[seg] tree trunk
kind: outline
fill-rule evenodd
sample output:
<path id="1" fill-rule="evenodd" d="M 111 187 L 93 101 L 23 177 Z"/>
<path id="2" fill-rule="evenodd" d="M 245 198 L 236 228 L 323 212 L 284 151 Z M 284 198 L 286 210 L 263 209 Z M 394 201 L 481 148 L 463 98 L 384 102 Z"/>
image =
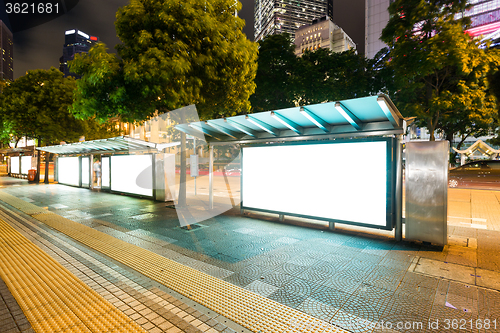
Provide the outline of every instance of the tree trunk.
<path id="1" fill-rule="evenodd" d="M 41 159 L 41 155 L 39 150 L 37 153 L 37 167 L 35 179 L 34 181 L 35 183 L 39 183 L 40 179 L 40 173 Z M 40 147 L 41 147 L 41 138 L 38 138 L 37 142 L 38 140 L 37 146 Z"/>
<path id="2" fill-rule="evenodd" d="M 45 184 L 49 184 L 49 166 L 50 154 L 52 153 L 46 152 L 45 157 L 45 171 L 44 182 Z"/>
<path id="3" fill-rule="evenodd" d="M 180 160 L 181 158 L 180 167 L 180 181 L 178 201 L 178 206 L 182 207 L 186 206 L 186 136 L 185 132 L 181 132 L 181 148 Z M 182 124 L 186 121 L 184 112 L 181 112 L 181 119 L 180 123 Z"/>
<path id="4" fill-rule="evenodd" d="M 446 133 L 446 135 L 445 139 L 450 142 L 450 146 L 451 146 L 453 141 L 454 135 L 454 133 Z"/>
<path id="5" fill-rule="evenodd" d="M 432 122 L 432 118 L 431 120 L 428 124 L 428 128 L 430 136 L 429 141 L 435 141 L 435 139 L 434 132 L 435 128 Z"/>
<path id="6" fill-rule="evenodd" d="M 428 128 L 430 136 L 429 142 L 430 141 L 435 141 L 435 138 L 434 133 L 436 128 L 437 128 L 439 116 L 439 112 L 437 112 L 435 116 L 430 116 L 428 123 Z"/>
<path id="7" fill-rule="evenodd" d="M 469 134 L 465 135 L 462 135 L 461 140 L 457 145 L 457 150 L 460 150 L 461 147 L 464 142 L 469 135 Z"/>

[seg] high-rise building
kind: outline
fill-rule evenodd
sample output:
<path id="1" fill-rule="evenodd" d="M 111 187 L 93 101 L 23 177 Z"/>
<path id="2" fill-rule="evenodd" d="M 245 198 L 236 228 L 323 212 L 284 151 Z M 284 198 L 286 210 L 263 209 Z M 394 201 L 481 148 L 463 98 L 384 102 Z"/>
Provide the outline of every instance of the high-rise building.
<path id="1" fill-rule="evenodd" d="M 256 42 L 268 35 L 287 33 L 293 38 L 296 30 L 301 26 L 310 24 L 313 20 L 325 16 L 331 17 L 333 0 L 302 0 L 298 1 L 282 0 L 255 0 L 254 21 L 254 38 Z"/>
<path id="2" fill-rule="evenodd" d="M 386 25 L 389 20 L 389 14 L 388 10 L 391 0 L 352 0 L 348 1 L 342 0 L 333 0 L 332 11 L 332 20 L 344 30 L 352 39 L 355 42 L 358 53 L 363 54 L 368 58 L 373 58 L 380 50 L 386 46 L 380 39 L 381 34 Z"/>
<path id="3" fill-rule="evenodd" d="M 285 0 L 255 0 L 254 23 L 254 35 L 256 42 L 269 34 L 290 33 L 293 38 L 296 29 L 304 25 L 309 25 L 315 19 L 327 16 L 349 36 L 356 45 L 357 52 L 371 58 L 386 45 L 379 39 L 382 31 L 389 19 L 388 7 L 392 0 L 299 0 L 295 1 Z"/>
<path id="4" fill-rule="evenodd" d="M 346 34 L 342 28 L 333 23 L 329 17 L 326 16 L 319 19 L 314 19 L 311 25 L 305 25 L 299 28 L 295 33 L 295 47 L 296 45 L 295 54 L 300 57 L 306 50 L 313 51 L 320 48 L 328 49 L 334 52 L 341 52 L 356 48 L 355 44 L 350 37 Z"/>
<path id="5" fill-rule="evenodd" d="M 482 36 L 488 38 L 497 38 L 500 31 L 500 0 L 470 0 L 471 8 L 460 14 L 456 15 L 457 20 L 458 19 L 464 16 L 470 18 L 471 22 L 471 26 L 467 33 L 474 37 Z"/>
<path id="6" fill-rule="evenodd" d="M 0 20 L 0 49 L 1 53 L 0 64 L 0 79 L 9 80 L 14 80 L 13 65 L 13 35 L 4 22 Z"/>
<path id="7" fill-rule="evenodd" d="M 67 62 L 74 59 L 74 55 L 78 53 L 88 53 L 90 49 L 93 45 L 99 41 L 99 38 L 95 36 L 90 36 L 83 32 L 76 29 L 65 31 L 65 43 L 63 49 L 63 55 L 60 59 L 60 71 L 64 73 L 65 77 L 68 76 L 79 77 L 75 74 L 70 72 L 68 66 Z"/>

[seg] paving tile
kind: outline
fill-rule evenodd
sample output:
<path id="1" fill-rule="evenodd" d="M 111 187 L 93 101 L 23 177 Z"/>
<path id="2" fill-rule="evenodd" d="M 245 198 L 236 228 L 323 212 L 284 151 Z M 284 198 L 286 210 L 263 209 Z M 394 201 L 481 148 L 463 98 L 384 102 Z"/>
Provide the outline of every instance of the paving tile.
<path id="1" fill-rule="evenodd" d="M 257 281 L 277 287 L 268 297 L 297 308 L 302 304 L 322 303 L 335 308 L 347 307 L 339 311 L 339 318 L 354 320 L 358 323 L 353 331 L 363 331 L 375 317 L 369 307 L 356 303 L 344 304 L 343 300 L 365 299 L 367 302 L 378 299 L 385 308 L 378 319 L 396 320 L 401 318 L 422 320 L 426 316 L 434 318 L 446 315 L 455 316 L 454 309 L 445 306 L 444 310 L 436 307 L 431 316 L 428 300 L 443 290 L 437 288 L 436 281 L 442 281 L 441 276 L 425 275 L 417 271 L 407 272 L 414 257 L 475 267 L 473 253 L 477 253 L 477 265 L 474 284 L 484 285 L 489 272 L 500 272 L 500 262 L 492 252 L 498 244 L 498 237 L 489 237 L 489 231 L 462 227 L 453 227 L 456 241 L 477 235 L 477 251 L 474 247 L 466 249 L 446 247 L 444 251 L 426 250 L 420 246 L 396 245 L 394 241 L 382 242 L 378 240 L 362 238 L 354 234 L 329 234 L 327 239 L 318 238 L 319 231 L 300 229 L 294 226 L 276 225 L 276 235 L 269 237 L 268 233 L 271 229 L 266 221 L 253 220 L 250 230 L 231 231 L 245 228 L 249 224 L 246 218 L 221 216 L 224 226 L 216 219 L 201 230 L 209 234 L 219 222 L 217 234 L 230 230 L 226 244 L 220 247 L 225 252 L 216 257 L 230 259 L 230 248 L 241 245 L 241 240 L 235 241 L 229 239 L 234 234 L 256 242 L 250 246 L 241 246 L 236 255 L 251 260 L 242 264 L 241 259 L 229 264 L 220 259 L 209 260 L 205 257 L 206 263 L 221 269 L 236 273 L 224 277 L 226 281 L 245 287 Z M 154 237 L 170 237 L 176 243 L 189 245 L 188 238 L 172 232 L 164 226 L 151 228 L 145 223 L 158 223 L 153 220 L 138 220 L 133 223 L 142 223 L 140 231 L 128 236 L 143 237 L 145 241 L 155 244 Z M 498 315 L 495 292 L 490 291 L 475 297 L 478 316 Z M 156 207 L 146 207 L 151 202 L 133 198 L 120 198 L 112 204 L 121 204 L 115 209 L 126 208 L 121 200 L 128 200 L 136 206 L 127 217 L 140 215 L 145 212 L 159 214 Z M 194 246 L 183 250 L 178 246 L 188 261 L 201 267 L 210 267 L 197 264 L 193 259 L 201 257 Z M 118 217 L 106 227 L 120 232 L 129 231 Z M 95 216 L 107 213 L 96 207 L 79 212 Z M 464 290 L 445 294 L 453 303 L 461 304 L 458 296 Z M 155 299 L 146 306 L 158 311 L 159 302 Z M 140 301 L 146 304 L 147 299 L 139 299 L 136 294 L 129 293 L 134 301 Z M 25 193 L 35 202 L 39 202 L 35 194 Z M 168 250 L 170 256 L 180 256 L 164 246 L 162 251 Z M 321 265 L 310 261 L 321 255 Z M 110 285 L 107 277 L 99 281 L 106 286 Z M 296 284 L 284 289 L 289 280 L 294 280 Z M 392 298 L 395 304 L 386 304 L 384 300 Z M 80 210 L 69 203 L 63 202 L 74 210 Z M 497 278 L 494 273 L 489 280 L 495 282 Z M 128 304 L 133 308 L 140 311 L 139 306 Z M 301 281 L 307 281 L 313 284 L 308 286 Z M 184 313 L 192 313 L 183 308 Z M 137 279 L 140 284 L 146 281 Z M 284 272 L 280 277 L 279 271 Z"/>

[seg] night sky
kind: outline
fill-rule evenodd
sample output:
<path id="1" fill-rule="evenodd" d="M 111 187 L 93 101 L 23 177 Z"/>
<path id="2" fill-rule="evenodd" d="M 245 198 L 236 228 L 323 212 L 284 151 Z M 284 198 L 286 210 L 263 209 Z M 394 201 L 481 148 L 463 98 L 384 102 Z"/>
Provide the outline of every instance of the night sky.
<path id="1" fill-rule="evenodd" d="M 64 15 L 51 21 L 30 29 L 14 33 L 14 78 L 24 75 L 30 69 L 48 69 L 53 66 L 58 68 L 64 42 L 64 31 L 74 29 L 78 29 L 90 35 L 98 36 L 101 42 L 105 43 L 111 52 L 115 52 L 113 47 L 120 42 L 116 35 L 114 24 L 117 9 L 128 4 L 129 0 L 80 0 L 78 4 L 70 11 Z M 240 0 L 242 4 L 242 9 L 238 16 L 246 20 L 246 26 L 243 30 L 249 39 L 253 41 L 253 12 L 254 0 Z"/>

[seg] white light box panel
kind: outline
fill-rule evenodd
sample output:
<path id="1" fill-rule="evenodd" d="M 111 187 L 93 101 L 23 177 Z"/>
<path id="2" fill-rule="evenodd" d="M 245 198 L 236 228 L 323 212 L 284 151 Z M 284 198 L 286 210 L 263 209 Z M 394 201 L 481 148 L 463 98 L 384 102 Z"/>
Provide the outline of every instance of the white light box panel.
<path id="1" fill-rule="evenodd" d="M 82 180 L 82 185 L 89 186 L 90 182 L 90 158 L 88 157 L 82 157 L 82 176 L 81 174 Z"/>
<path id="2" fill-rule="evenodd" d="M 79 186 L 80 175 L 79 174 L 80 170 L 79 169 L 79 157 L 59 157 L 57 161 L 58 165 L 57 167 L 58 173 L 58 182 L 62 184 L 72 185 L 75 186 Z"/>
<path id="3" fill-rule="evenodd" d="M 153 196 L 153 190 L 152 186 L 153 180 L 152 159 L 152 155 L 118 155 L 114 156 L 111 156 L 111 190 L 114 191 L 147 196 Z"/>
<path id="4" fill-rule="evenodd" d="M 22 156 L 21 159 L 21 174 L 28 174 L 28 172 L 31 168 L 32 160 L 32 156 Z"/>
<path id="5" fill-rule="evenodd" d="M 11 157 L 10 161 L 11 165 L 11 170 L 10 172 L 14 174 L 19 174 L 20 161 L 20 157 L 18 156 L 14 156 L 16 157 Z"/>
<path id="6" fill-rule="evenodd" d="M 242 173 L 242 199 L 244 208 L 278 212 L 307 217 L 352 222 L 385 227 L 387 223 L 387 159 L 387 141 L 377 141 L 373 142 L 361 142 L 264 146 L 243 148 Z"/>
<path id="7" fill-rule="evenodd" d="M 105 187 L 109 188 L 110 186 L 110 174 L 109 157 L 102 157 L 101 166 L 101 187 Z"/>

